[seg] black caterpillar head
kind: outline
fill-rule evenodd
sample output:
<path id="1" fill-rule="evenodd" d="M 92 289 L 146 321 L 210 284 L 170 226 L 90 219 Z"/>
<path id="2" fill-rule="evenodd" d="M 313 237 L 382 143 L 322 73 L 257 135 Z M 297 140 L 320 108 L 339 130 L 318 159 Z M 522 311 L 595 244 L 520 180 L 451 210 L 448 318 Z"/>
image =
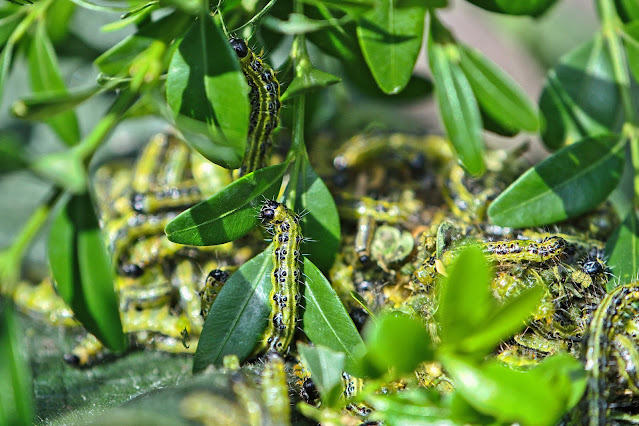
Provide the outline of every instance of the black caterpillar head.
<path id="1" fill-rule="evenodd" d="M 261 209 L 259 214 L 259 218 L 262 223 L 267 223 L 271 222 L 274 218 L 276 214 L 276 210 L 281 204 L 275 201 L 269 200 L 264 203 Z"/>
<path id="2" fill-rule="evenodd" d="M 229 41 L 232 47 L 239 58 L 243 58 L 247 56 L 249 52 L 249 50 L 244 40 L 237 38 L 231 38 Z"/>
<path id="3" fill-rule="evenodd" d="M 209 282 L 209 279 L 224 283 L 228 280 L 229 276 L 228 272 L 225 271 L 220 269 L 215 269 L 209 272 L 209 273 L 206 281 Z"/>

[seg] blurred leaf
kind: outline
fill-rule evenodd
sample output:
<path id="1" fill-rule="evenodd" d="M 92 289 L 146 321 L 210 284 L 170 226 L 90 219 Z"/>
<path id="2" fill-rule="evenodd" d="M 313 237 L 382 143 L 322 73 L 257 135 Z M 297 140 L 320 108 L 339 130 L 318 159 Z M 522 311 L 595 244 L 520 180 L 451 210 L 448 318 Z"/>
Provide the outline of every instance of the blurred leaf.
<path id="1" fill-rule="evenodd" d="M 257 213 L 264 199 L 271 199 L 278 194 L 282 177 L 288 166 L 288 162 L 260 169 L 246 175 L 227 186 L 216 194 L 181 213 L 167 225 L 165 231 L 169 240 L 176 243 L 200 246 L 222 244 L 237 239 L 246 234 L 258 224 L 258 217 Z"/>
<path id="2" fill-rule="evenodd" d="M 565 409 L 569 410 L 577 406 L 581 399 L 586 389 L 588 377 L 582 363 L 567 353 L 559 353 L 547 357 L 532 370 L 552 385 L 553 390 L 557 390 L 559 395 L 567 395 L 567 404 Z"/>
<path id="3" fill-rule="evenodd" d="M 601 36 L 596 36 L 593 41 L 589 41 L 561 58 L 560 63 L 548 72 L 539 103 L 539 107 L 546 123 L 542 135 L 544 144 L 552 150 L 585 138 L 619 131 L 624 120 L 623 104 L 620 93 L 621 88 L 616 82 L 609 53 Z"/>
<path id="4" fill-rule="evenodd" d="M 433 390 L 420 388 L 416 389 L 407 390 L 393 394 L 372 394 L 368 396 L 366 400 L 376 409 L 371 413 L 370 420 L 378 420 L 390 425 L 426 425 L 437 424 L 444 419 L 449 418 L 449 409 L 443 406 L 439 402 L 440 395 L 435 395 Z"/>
<path id="5" fill-rule="evenodd" d="M 0 174 L 21 169 L 27 166 L 28 162 L 27 160 L 28 156 L 24 144 L 19 141 L 18 136 L 10 132 L 6 131 L 0 137 Z"/>
<path id="6" fill-rule="evenodd" d="M 11 43 L 7 43 L 2 50 L 0 54 L 0 100 L 1 102 L 4 91 L 5 84 L 8 77 L 11 64 L 13 57 L 13 51 L 14 45 Z"/>
<path id="7" fill-rule="evenodd" d="M 68 36 L 71 27 L 70 22 L 76 7 L 70 0 L 57 0 L 48 7 L 46 11 L 46 24 L 47 32 L 52 42 L 55 44 Z"/>
<path id="8" fill-rule="evenodd" d="M 614 0 L 617 12 L 621 19 L 625 22 L 631 21 L 639 19 L 639 4 L 634 0 Z"/>
<path id="9" fill-rule="evenodd" d="M 522 227 L 530 227 L 550 224 L 585 213 L 598 205 L 615 189 L 623 172 L 625 139 L 615 135 L 607 135 L 598 137 L 585 139 L 566 147 L 527 171 L 501 194 L 489 207 L 488 212 L 492 222 L 501 226 Z"/>
<path id="10" fill-rule="evenodd" d="M 138 24 L 142 21 L 148 18 L 153 11 L 159 8 L 159 2 L 150 2 L 144 4 L 138 8 L 124 15 L 118 20 L 105 25 L 101 29 L 102 32 L 110 32 L 119 30 L 133 24 Z"/>
<path id="11" fill-rule="evenodd" d="M 450 59 L 448 50 L 455 48 L 451 44 L 439 44 L 433 40 L 433 29 L 437 24 L 431 19 L 431 35 L 429 39 L 428 54 L 430 68 L 435 82 L 437 103 L 444 126 L 452 144 L 464 168 L 473 175 L 481 175 L 484 171 L 483 153 L 482 124 L 478 106 L 470 85 L 461 68 Z"/>
<path id="12" fill-rule="evenodd" d="M 85 191 L 87 187 L 87 179 L 86 172 L 83 160 L 78 156 L 76 151 L 70 150 L 69 151 L 59 152 L 46 155 L 32 162 L 30 167 L 33 172 L 45 179 L 73 193 L 81 193 Z"/>
<path id="13" fill-rule="evenodd" d="M 433 349 L 430 336 L 420 320 L 411 318 L 404 314 L 392 312 L 381 316 L 374 322 L 370 322 L 365 332 L 365 339 L 368 351 L 366 356 L 369 362 L 385 375 L 388 369 L 394 368 L 396 373 L 401 376 L 410 374 L 417 368 L 420 363 L 433 360 Z"/>
<path id="14" fill-rule="evenodd" d="M 513 422 L 532 425 L 555 425 L 567 409 L 574 392 L 569 383 L 565 379 L 560 383 L 564 386 L 555 387 L 557 381 L 553 381 L 544 368 L 527 371 L 516 371 L 495 361 L 489 361 L 482 365 L 477 365 L 447 354 L 442 354 L 442 362 L 454 381 L 456 390 L 460 392 L 473 407 L 479 411 L 493 416 L 499 421 L 509 423 Z"/>
<path id="15" fill-rule="evenodd" d="M 639 82 L 639 22 L 632 22 L 624 27 L 622 35 L 623 39 L 623 43 L 625 50 L 627 62 L 630 70 L 636 82 Z"/>
<path id="16" fill-rule="evenodd" d="M 34 93 L 38 94 L 51 92 L 62 93 L 66 92 L 66 87 L 60 71 L 55 51 L 46 31 L 46 26 L 42 20 L 36 27 L 36 32 L 31 42 L 29 50 L 29 68 L 31 80 L 31 85 Z M 80 132 L 77 118 L 74 111 L 65 111 L 51 118 L 46 121 L 58 135 L 66 144 L 71 146 L 77 144 L 80 139 Z"/>
<path id="17" fill-rule="evenodd" d="M 311 346 L 301 343 L 296 346 L 305 364 L 311 374 L 311 377 L 321 396 L 323 404 L 329 407 L 334 407 L 342 392 L 341 379 L 344 367 L 345 355 L 340 352 L 336 352 L 322 346 Z"/>
<path id="18" fill-rule="evenodd" d="M 636 280 L 639 269 L 639 221 L 634 210 L 631 210 L 623 222 L 614 231 L 608 239 L 606 246 L 606 254 L 609 258 L 607 264 L 611 267 L 613 275 L 618 279 L 610 280 L 606 287 L 608 291 L 612 290 L 615 286 L 623 285 Z"/>
<path id="19" fill-rule="evenodd" d="M 76 318 L 107 347 L 116 352 L 122 351 L 128 346 L 122 330 L 117 300 L 114 290 L 112 264 L 104 244 L 89 194 L 85 192 L 68 199 L 54 220 L 49 236 L 48 247 L 48 258 L 59 294 L 73 311 Z"/>
<path id="20" fill-rule="evenodd" d="M 20 23 L 24 16 L 22 13 L 13 13 L 0 19 L 0 48 L 3 48 L 7 42 L 9 38 L 19 23 Z"/>
<path id="21" fill-rule="evenodd" d="M 306 277 L 305 294 L 305 308 L 302 320 L 302 327 L 309 340 L 315 344 L 325 346 L 337 352 L 343 352 L 346 356 L 345 371 L 350 372 L 353 367 L 353 359 L 354 351 L 364 345 L 361 337 L 341 301 L 328 281 L 309 259 L 304 258 L 304 273 Z"/>
<path id="22" fill-rule="evenodd" d="M 377 0 L 303 0 L 303 1 L 312 5 L 325 6 L 323 5 L 333 8 L 337 8 L 345 12 L 355 18 L 376 5 Z"/>
<path id="23" fill-rule="evenodd" d="M 340 78 L 329 73 L 313 68 L 311 68 L 308 72 L 301 76 L 295 76 L 281 98 L 282 103 L 295 97 L 309 92 L 315 90 L 327 87 L 341 82 Z"/>
<path id="24" fill-rule="evenodd" d="M 332 265 L 339 247 L 340 239 L 340 223 L 336 205 L 330 192 L 322 180 L 315 172 L 309 163 L 308 156 L 304 154 L 297 182 L 295 205 L 294 210 L 298 212 L 307 212 L 301 219 L 302 235 L 310 240 L 303 245 L 303 251 L 320 270 L 327 272 Z"/>
<path id="25" fill-rule="evenodd" d="M 512 15 L 531 15 L 529 16 L 537 17 L 541 15 L 553 5 L 558 0 L 466 0 L 469 2 L 484 9 L 494 12 Z"/>
<path id="26" fill-rule="evenodd" d="M 379 87 L 387 94 L 395 94 L 403 90 L 411 77 L 422 44 L 426 6 L 417 6 L 402 8 L 398 8 L 393 0 L 380 0 L 375 8 L 364 13 L 357 25 L 357 35 L 365 59 Z"/>
<path id="27" fill-rule="evenodd" d="M 24 357 L 24 348 L 19 335 L 19 328 L 15 316 L 12 300 L 0 298 L 0 424 L 7 425 L 33 425 L 34 418 L 32 397 L 31 372 Z"/>
<path id="28" fill-rule="evenodd" d="M 240 267 L 228 280 L 216 298 L 205 321 L 193 362 L 193 372 L 197 373 L 205 369 L 209 365 L 221 366 L 224 355 L 235 354 L 242 361 L 248 357 L 265 330 L 271 311 L 271 305 L 268 300 L 272 287 L 271 279 L 273 267 L 272 256 L 272 245 L 266 250 L 253 258 Z"/>
<path id="29" fill-rule="evenodd" d="M 470 84 L 481 109 L 496 122 L 503 127 L 517 131 L 523 130 L 533 132 L 538 128 L 538 117 L 534 106 L 521 87 L 516 84 L 513 80 L 496 65 L 477 50 L 465 45 L 459 45 L 460 59 L 459 64 Z"/>
<path id="30" fill-rule="evenodd" d="M 203 0 L 163 0 L 163 4 L 164 3 L 175 6 L 185 12 L 194 15 L 201 13 L 203 9 Z"/>
<path id="31" fill-rule="evenodd" d="M 267 14 L 264 20 L 264 26 L 276 32 L 289 35 L 304 34 L 317 31 L 329 27 L 334 26 L 337 22 L 326 20 L 318 20 L 312 19 L 304 15 L 296 13 L 290 13 L 288 16 L 288 20 L 283 21 Z"/>
<path id="32" fill-rule="evenodd" d="M 250 109 L 248 93 L 248 85 L 240 69 L 237 57 L 221 30 L 216 26 L 211 17 L 207 15 L 195 22 L 180 43 L 171 60 L 166 83 L 167 102 L 171 110 L 175 124 L 188 143 L 209 160 L 226 168 L 232 169 L 240 166 L 244 154 L 248 130 Z"/>

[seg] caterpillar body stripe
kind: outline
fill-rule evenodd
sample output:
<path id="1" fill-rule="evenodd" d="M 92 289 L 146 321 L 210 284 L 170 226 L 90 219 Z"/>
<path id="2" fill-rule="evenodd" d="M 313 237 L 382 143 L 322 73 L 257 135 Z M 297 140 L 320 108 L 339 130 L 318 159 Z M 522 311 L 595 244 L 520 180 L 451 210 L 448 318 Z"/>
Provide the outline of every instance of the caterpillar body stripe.
<path id="1" fill-rule="evenodd" d="M 275 201 L 268 201 L 262 206 L 259 217 L 263 225 L 272 230 L 274 234 L 273 238 L 274 248 L 272 256 L 274 266 L 271 277 L 272 289 L 269 298 L 272 307 L 264 338 L 255 346 L 254 355 L 272 351 L 282 354 L 286 352 L 294 334 L 297 314 L 297 305 L 300 298 L 299 291 L 301 256 L 299 248 L 303 238 L 301 232 L 300 217 L 290 211 L 286 206 Z"/>
<path id="2" fill-rule="evenodd" d="M 545 262 L 552 259 L 557 259 L 564 255 L 567 244 L 563 237 L 551 236 L 539 242 L 532 240 L 510 240 L 480 243 L 479 247 L 483 250 L 489 261 L 498 262 L 519 262 L 523 261 L 532 262 Z M 442 262 L 447 265 L 458 252 L 458 248 L 442 253 Z"/>
<path id="3" fill-rule="evenodd" d="M 242 71 L 250 88 L 250 114 L 248 138 L 243 163 L 240 169 L 240 175 L 246 174 L 265 166 L 270 147 L 270 134 L 277 126 L 279 122 L 279 113 L 281 105 L 280 98 L 280 88 L 273 69 L 268 65 L 246 45 L 244 40 L 232 37 L 229 42 L 239 58 Z"/>

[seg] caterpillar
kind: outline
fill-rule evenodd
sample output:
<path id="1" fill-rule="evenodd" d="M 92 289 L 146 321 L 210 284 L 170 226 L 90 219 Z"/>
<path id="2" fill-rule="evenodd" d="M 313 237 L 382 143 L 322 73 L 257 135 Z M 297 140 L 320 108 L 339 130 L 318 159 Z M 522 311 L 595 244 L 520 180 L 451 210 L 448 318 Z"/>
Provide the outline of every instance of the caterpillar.
<path id="1" fill-rule="evenodd" d="M 479 245 L 486 255 L 489 261 L 498 262 L 545 262 L 552 259 L 557 259 L 564 255 L 567 244 L 563 237 L 551 236 L 539 242 L 532 240 L 510 240 L 491 242 L 484 242 Z M 445 265 L 449 263 L 459 250 L 453 249 L 442 254 L 442 261 Z"/>
<path id="2" fill-rule="evenodd" d="M 201 300 L 201 315 L 205 320 L 215 299 L 223 286 L 229 278 L 228 272 L 220 269 L 213 269 L 208 275 L 206 279 L 204 288 L 199 293 Z"/>
<path id="3" fill-rule="evenodd" d="M 286 205 L 271 200 L 265 202 L 260 211 L 259 217 L 263 225 L 273 232 L 273 238 L 274 248 L 272 256 L 274 266 L 271 277 L 272 289 L 269 298 L 272 307 L 264 337 L 256 346 L 253 352 L 257 354 L 274 351 L 282 354 L 286 352 L 294 334 L 297 314 L 297 304 L 300 298 L 299 291 L 301 256 L 299 247 L 303 239 L 301 234 L 300 217 L 290 212 Z"/>
<path id="4" fill-rule="evenodd" d="M 280 87 L 272 68 L 262 61 L 261 57 L 250 50 L 243 39 L 231 38 L 229 42 L 239 58 L 242 71 L 250 88 L 249 98 L 251 107 L 250 113 L 248 139 L 243 162 L 240 171 L 240 177 L 265 166 L 270 147 L 270 134 L 277 126 L 279 122 L 279 113 L 281 105 L 280 98 Z"/>

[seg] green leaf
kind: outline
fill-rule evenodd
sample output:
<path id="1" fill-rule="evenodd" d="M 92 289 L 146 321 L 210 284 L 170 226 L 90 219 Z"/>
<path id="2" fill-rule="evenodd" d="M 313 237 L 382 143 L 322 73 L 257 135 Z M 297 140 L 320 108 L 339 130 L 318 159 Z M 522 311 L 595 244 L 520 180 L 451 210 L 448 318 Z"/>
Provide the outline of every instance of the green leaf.
<path id="1" fill-rule="evenodd" d="M 36 28 L 36 32 L 31 42 L 29 50 L 29 67 L 32 90 L 36 94 L 51 92 L 62 93 L 66 93 L 66 87 L 60 71 L 55 51 L 47 33 L 44 21 L 40 21 Z M 46 121 L 63 141 L 68 145 L 74 145 L 79 142 L 80 136 L 78 121 L 74 111 L 65 111 L 51 118 Z"/>
<path id="2" fill-rule="evenodd" d="M 482 124 L 478 106 L 470 85 L 466 77 L 460 67 L 450 59 L 447 49 L 454 49 L 453 45 L 444 45 L 436 43 L 432 40 L 433 35 L 431 30 L 431 36 L 429 40 L 428 54 L 430 67 L 435 83 L 437 101 L 443 123 L 452 144 L 464 168 L 473 175 L 481 175 L 485 169 L 482 155 L 483 153 Z"/>
<path id="3" fill-rule="evenodd" d="M 206 15 L 194 23 L 174 53 L 169 68 L 166 84 L 167 102 L 171 110 L 175 124 L 189 144 L 209 160 L 226 168 L 232 169 L 240 166 L 244 154 L 249 124 L 249 110 L 248 85 L 240 69 L 237 57 L 221 30 L 217 27 L 210 16 Z"/>
<path id="4" fill-rule="evenodd" d="M 46 11 L 46 29 L 52 42 L 57 45 L 57 43 L 64 40 L 68 36 L 71 26 L 70 22 L 77 6 L 70 0 L 58 0 L 51 4 Z"/>
<path id="5" fill-rule="evenodd" d="M 345 361 L 345 355 L 340 352 L 336 352 L 322 346 L 311 346 L 301 343 L 296 346 L 305 365 L 311 374 L 311 377 L 321 395 L 323 404 L 332 407 L 336 404 L 342 391 L 341 386 L 341 379 Z"/>
<path id="6" fill-rule="evenodd" d="M 525 93 L 513 80 L 496 65 L 477 50 L 465 45 L 459 45 L 460 59 L 460 65 L 466 76 L 481 109 L 496 122 L 506 128 L 515 131 L 522 130 L 532 132 L 536 131 L 539 125 L 536 111 L 534 106 Z"/>
<path id="7" fill-rule="evenodd" d="M 623 43 L 625 50 L 627 62 L 630 70 L 636 82 L 639 82 L 639 22 L 632 22 L 624 27 L 622 35 L 623 39 Z"/>
<path id="8" fill-rule="evenodd" d="M 19 327 L 16 321 L 12 300 L 0 298 L 0 424 L 9 425 L 33 425 L 34 417 L 31 383 L 31 373 L 24 355 L 24 348 L 19 335 Z"/>
<path id="9" fill-rule="evenodd" d="M 371 394 L 365 399 L 375 408 L 369 419 L 374 420 L 382 421 L 386 424 L 393 425 L 425 425 L 438 424 L 444 419 L 449 418 L 449 410 L 439 402 L 440 396 L 435 394 L 434 390 L 419 388 L 415 389 L 406 390 L 392 394 Z"/>
<path id="10" fill-rule="evenodd" d="M 46 155 L 34 161 L 30 166 L 32 171 L 43 178 L 73 193 L 81 193 L 85 191 L 87 186 L 87 178 L 84 163 L 76 151 L 70 149 L 69 151 L 59 152 Z"/>
<path id="11" fill-rule="evenodd" d="M 13 57 L 13 51 L 14 47 L 13 43 L 7 43 L 2 50 L 0 54 L 0 101 L 2 100 L 2 96 L 4 92 L 4 88 L 6 81 L 8 77 L 11 64 Z"/>
<path id="12" fill-rule="evenodd" d="M 0 47 L 4 47 L 12 33 L 21 21 L 24 15 L 20 13 L 13 13 L 0 19 Z"/>
<path id="13" fill-rule="evenodd" d="M 309 259 L 304 258 L 304 271 L 306 278 L 305 292 L 304 296 L 306 303 L 302 319 L 302 326 L 305 333 L 314 345 L 323 345 L 337 352 L 343 352 L 346 356 L 345 370 L 349 373 L 354 366 L 354 352 L 364 344 L 361 337 L 341 301 L 328 281 Z"/>
<path id="14" fill-rule="evenodd" d="M 76 318 L 107 347 L 117 352 L 124 350 L 127 346 L 127 342 L 122 331 L 117 300 L 114 290 L 112 264 L 103 241 L 89 194 L 85 192 L 71 197 L 56 216 L 49 235 L 48 248 L 48 257 L 59 294 L 73 311 Z"/>
<path id="15" fill-rule="evenodd" d="M 65 92 L 55 93 L 44 93 L 16 101 L 11 107 L 11 112 L 17 117 L 28 120 L 43 120 L 76 107 L 87 100 L 95 96 L 113 88 L 114 84 L 109 84 L 104 86 L 96 86 L 86 89 L 73 91 L 69 93 Z"/>
<path id="16" fill-rule="evenodd" d="M 29 156 L 24 144 L 18 135 L 12 132 L 4 131 L 2 135 L 0 135 L 0 174 L 17 170 L 19 170 L 27 166 Z"/>
<path id="17" fill-rule="evenodd" d="M 569 410 L 577 406 L 581 399 L 586 389 L 587 381 L 588 377 L 583 365 L 576 359 L 567 353 L 558 353 L 554 355 L 547 357 L 538 365 L 534 368 L 534 372 L 548 381 L 552 386 L 553 390 L 557 390 L 560 395 L 564 395 L 568 396 L 566 409 Z"/>
<path id="18" fill-rule="evenodd" d="M 616 9 L 621 19 L 625 22 L 636 20 L 639 20 L 639 5 L 636 1 L 632 0 L 614 0 Z"/>
<path id="19" fill-rule="evenodd" d="M 494 12 L 512 15 L 528 15 L 536 17 L 541 15 L 553 5 L 558 0 L 466 0 L 469 2 L 484 9 Z"/>
<path id="20" fill-rule="evenodd" d="M 479 411 L 493 416 L 499 421 L 508 423 L 515 422 L 531 425 L 553 425 L 557 423 L 566 410 L 572 398 L 573 390 L 564 386 L 555 388 L 555 384 L 544 369 L 540 372 L 535 369 L 526 372 L 514 370 L 495 361 L 490 361 L 482 365 L 477 365 L 460 358 L 445 354 L 441 354 L 441 360 L 454 382 L 456 390 L 460 392 L 473 407 Z M 562 385 L 567 384 L 564 380 Z"/>
<path id="21" fill-rule="evenodd" d="M 176 11 L 153 22 L 148 23 L 142 27 L 134 34 L 128 36 L 98 57 L 94 62 L 101 72 L 110 76 L 123 75 L 128 75 L 128 69 L 131 64 L 138 55 L 150 47 L 153 43 L 161 42 L 168 46 L 173 40 L 181 35 L 187 30 L 189 25 L 193 22 L 192 17 Z"/>
<path id="22" fill-rule="evenodd" d="M 288 162 L 278 165 L 270 166 L 248 174 L 237 180 L 206 200 L 199 203 L 180 214 L 167 225 L 165 231 L 169 240 L 176 243 L 200 246 L 222 244 L 237 239 L 246 234 L 258 224 L 258 215 L 259 209 L 264 199 L 271 199 L 278 193 L 282 177 L 288 166 Z"/>
<path id="23" fill-rule="evenodd" d="M 398 375 L 407 375 L 413 372 L 420 363 L 433 360 L 433 349 L 430 336 L 421 321 L 400 313 L 391 312 L 378 318 L 375 322 L 371 322 L 364 333 L 368 351 L 366 357 L 368 362 L 375 366 L 380 372 L 384 373 L 393 367 Z"/>
<path id="24" fill-rule="evenodd" d="M 322 179 L 317 175 L 309 163 L 308 156 L 304 154 L 297 182 L 295 205 L 295 212 L 308 212 L 301 218 L 302 235 L 310 240 L 303 245 L 303 251 L 320 270 L 327 272 L 332 265 L 339 247 L 340 239 L 340 224 L 338 211 L 332 196 Z"/>
<path id="25" fill-rule="evenodd" d="M 290 13 L 288 16 L 288 20 L 283 21 L 267 14 L 264 20 L 264 26 L 273 31 L 283 34 L 291 35 L 304 34 L 317 31 L 329 27 L 334 26 L 335 22 L 327 20 L 318 20 L 312 19 L 304 15 L 296 13 Z"/>
<path id="26" fill-rule="evenodd" d="M 193 372 L 197 373 L 205 369 L 209 365 L 221 366 L 224 355 L 235 354 L 242 361 L 248 357 L 265 330 L 271 310 L 271 305 L 268 299 L 272 288 L 271 277 L 273 268 L 272 255 L 272 245 L 266 250 L 244 264 L 230 277 L 216 298 L 205 321 L 193 362 Z"/>
<path id="27" fill-rule="evenodd" d="M 144 20 L 155 10 L 159 8 L 159 3 L 152 3 L 146 3 L 134 10 L 124 15 L 118 20 L 102 26 L 101 31 L 104 32 L 110 32 L 122 29 L 129 25 L 141 23 Z"/>
<path id="28" fill-rule="evenodd" d="M 357 17 L 366 11 L 372 8 L 376 5 L 377 0 L 302 0 L 305 2 L 313 5 L 322 6 L 326 6 L 339 9 L 345 12 L 353 17 Z"/>
<path id="29" fill-rule="evenodd" d="M 615 189 L 623 172 L 625 140 L 614 134 L 586 139 L 566 147 L 527 171 L 501 194 L 489 207 L 488 213 L 492 222 L 501 226 L 522 227 L 530 227 L 550 224 L 585 213 L 598 205 Z"/>
<path id="30" fill-rule="evenodd" d="M 313 68 L 309 70 L 303 75 L 296 75 L 284 93 L 281 98 L 282 103 L 295 97 L 309 92 L 327 87 L 341 82 L 341 78 L 326 72 Z"/>
<path id="31" fill-rule="evenodd" d="M 364 13 L 357 26 L 357 35 L 365 59 L 379 87 L 387 94 L 393 94 L 401 92 L 407 84 L 412 74 L 422 44 L 426 6 L 418 6 L 400 8 L 396 7 L 393 0 L 380 0 L 375 8 Z"/>
<path id="32" fill-rule="evenodd" d="M 439 307 L 436 315 L 441 329 L 441 344 L 457 345 L 466 338 L 472 335 L 485 324 L 485 320 L 490 314 L 496 303 L 490 291 L 491 271 L 486 258 L 481 249 L 475 246 L 471 246 L 459 252 L 448 271 L 448 277 L 442 283 L 439 299 Z"/>
<path id="33" fill-rule="evenodd" d="M 606 253 L 609 258 L 607 263 L 611 267 L 613 275 L 618 279 L 610 281 L 607 286 L 608 291 L 617 286 L 626 284 L 637 279 L 637 274 L 639 270 L 639 220 L 632 209 L 623 222 L 615 230 L 609 238 L 606 245 Z"/>
<path id="34" fill-rule="evenodd" d="M 618 131 L 625 119 L 620 91 L 629 89 L 620 87 L 615 78 L 610 57 L 602 36 L 597 36 L 594 40 L 588 42 L 561 58 L 560 63 L 548 72 L 539 102 L 539 107 L 545 122 L 545 128 L 542 134 L 544 144 L 550 149 L 554 150 L 563 146 L 585 138 Z"/>

